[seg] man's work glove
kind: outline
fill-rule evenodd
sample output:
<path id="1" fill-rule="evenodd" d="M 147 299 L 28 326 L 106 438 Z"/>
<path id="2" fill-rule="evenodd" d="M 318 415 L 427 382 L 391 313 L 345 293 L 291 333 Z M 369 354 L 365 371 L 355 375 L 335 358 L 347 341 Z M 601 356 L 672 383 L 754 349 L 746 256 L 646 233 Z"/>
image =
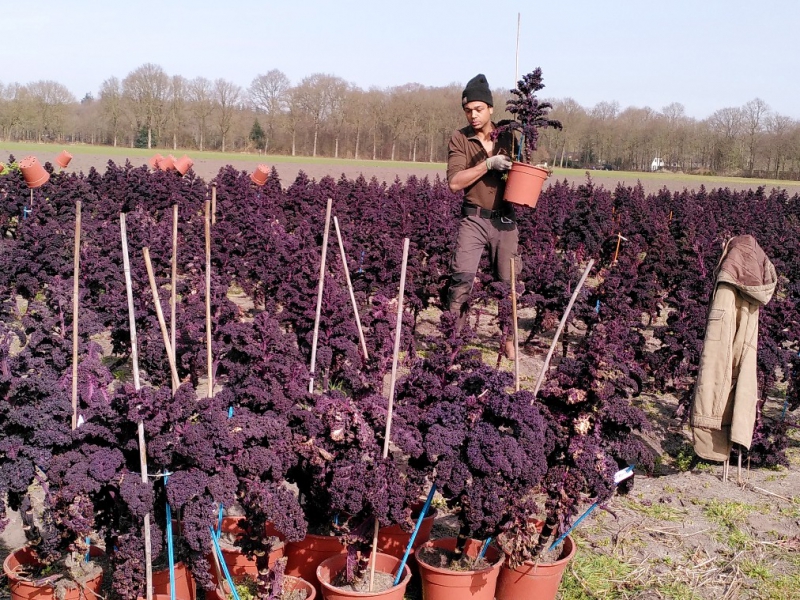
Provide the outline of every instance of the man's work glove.
<path id="1" fill-rule="evenodd" d="M 492 170 L 505 171 L 509 170 L 512 166 L 512 161 L 508 156 L 502 155 L 497 155 L 486 159 L 487 170 L 491 171 Z"/>

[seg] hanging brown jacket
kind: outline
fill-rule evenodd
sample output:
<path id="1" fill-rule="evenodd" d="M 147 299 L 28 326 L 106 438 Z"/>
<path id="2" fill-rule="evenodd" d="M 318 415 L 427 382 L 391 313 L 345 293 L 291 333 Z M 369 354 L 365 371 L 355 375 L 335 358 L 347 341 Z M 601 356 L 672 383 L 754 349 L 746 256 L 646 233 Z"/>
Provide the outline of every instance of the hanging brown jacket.
<path id="1" fill-rule="evenodd" d="M 695 453 L 704 459 L 722 461 L 728 460 L 733 442 L 750 449 L 755 422 L 758 396 L 757 381 L 758 310 L 771 299 L 778 281 L 774 266 L 753 237 L 748 234 L 731 238 L 726 245 L 716 271 L 716 281 L 710 309 L 694 396 L 691 423 L 693 428 Z"/>

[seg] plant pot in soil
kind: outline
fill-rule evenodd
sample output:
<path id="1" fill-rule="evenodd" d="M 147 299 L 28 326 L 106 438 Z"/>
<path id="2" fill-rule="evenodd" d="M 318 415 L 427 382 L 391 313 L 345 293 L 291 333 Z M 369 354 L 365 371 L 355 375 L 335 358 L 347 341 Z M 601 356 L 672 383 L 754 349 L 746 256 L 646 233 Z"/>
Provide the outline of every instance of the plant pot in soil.
<path id="1" fill-rule="evenodd" d="M 175 586 L 176 598 L 183 598 L 187 600 L 196 600 L 196 584 L 187 567 L 183 562 L 177 562 L 174 567 L 175 577 Z M 154 570 L 152 577 L 154 594 L 170 595 L 170 577 L 169 568 Z"/>
<path id="2" fill-rule="evenodd" d="M 322 587 L 324 600 L 344 600 L 352 598 L 379 598 L 383 600 L 403 600 L 406 588 L 410 580 L 411 574 L 408 565 L 404 565 L 402 578 L 399 584 L 383 590 L 370 592 L 366 591 L 350 591 L 345 588 L 336 587 L 332 583 L 346 568 L 347 555 L 336 555 L 325 560 L 317 567 L 316 576 Z M 393 582 L 402 559 L 387 554 L 377 553 L 375 557 L 375 566 L 376 580 L 379 573 L 389 576 L 389 581 Z M 366 576 L 369 578 L 369 569 Z"/>
<path id="3" fill-rule="evenodd" d="M 505 190 L 504 199 L 508 202 L 518 205 L 528 206 L 532 208 L 536 206 L 545 180 L 549 176 L 549 172 L 545 169 L 524 163 L 520 162 L 514 161 L 511 169 L 508 173 Z"/>
<path id="4" fill-rule="evenodd" d="M 37 585 L 33 582 L 21 579 L 15 574 L 21 565 L 38 565 L 39 561 L 31 548 L 23 547 L 9 554 L 4 561 L 3 569 L 8 581 L 8 586 L 12 600 L 24 600 L 28 599 L 43 600 L 56 600 L 56 591 L 52 584 L 48 583 Z M 63 600 L 92 600 L 98 598 L 103 578 L 103 573 L 101 569 L 99 573 L 67 589 Z M 90 546 L 90 555 L 96 557 L 104 554 L 100 547 Z"/>
<path id="5" fill-rule="evenodd" d="M 56 157 L 56 162 L 62 169 L 68 166 L 73 157 L 70 153 L 64 150 Z"/>
<path id="6" fill-rule="evenodd" d="M 326 559 L 339 554 L 345 554 L 346 550 L 337 537 L 307 534 L 305 538 L 298 542 L 287 542 L 285 552 L 287 559 L 285 573 L 290 576 L 299 577 L 311 583 L 316 589 L 318 596 L 322 598 L 322 589 L 316 576 L 317 567 Z"/>
<path id="7" fill-rule="evenodd" d="M 158 169 L 159 167 L 159 162 L 164 158 L 161 154 L 157 154 L 150 158 L 148 162 L 152 169 Z"/>
<path id="8" fill-rule="evenodd" d="M 504 558 L 498 549 L 490 546 L 485 553 L 485 558 L 489 566 L 483 569 L 471 570 L 454 570 L 428 564 L 423 560 L 425 548 L 437 548 L 450 552 L 455 551 L 457 538 L 443 538 L 427 542 L 417 552 L 417 563 L 419 568 L 424 600 L 463 600 L 467 599 L 478 600 L 494 600 L 498 575 Z M 465 548 L 465 554 L 472 559 L 477 557 L 483 544 L 480 540 L 468 539 Z"/>
<path id="9" fill-rule="evenodd" d="M 158 162 L 158 168 L 164 171 L 168 171 L 175 170 L 175 161 L 174 156 L 170 155 L 166 157 L 162 157 Z"/>
<path id="10" fill-rule="evenodd" d="M 236 580 L 249 575 L 252 579 L 256 579 L 258 574 L 255 560 L 250 560 L 239 548 L 226 543 L 225 537 L 233 537 L 234 540 L 245 532 L 237 525 L 242 517 L 223 517 L 222 528 L 223 537 L 220 541 L 220 545 L 225 562 L 232 577 Z M 283 542 L 269 554 L 268 565 L 271 569 L 276 561 L 284 556 L 285 547 Z M 211 566 L 211 574 L 214 584 L 218 583 L 214 566 L 213 556 L 209 553 L 206 558 Z M 282 540 L 282 536 L 271 526 L 267 525 L 265 532 L 266 537 L 276 537 Z"/>
<path id="11" fill-rule="evenodd" d="M 19 166 L 26 183 L 29 188 L 38 188 L 49 180 L 50 174 L 44 168 L 35 156 L 29 156 L 19 161 Z"/>
<path id="12" fill-rule="evenodd" d="M 380 528 L 378 539 L 378 549 L 382 552 L 402 559 L 410 540 L 413 530 L 408 532 L 403 530 L 399 525 L 392 525 L 392 526 Z M 423 520 L 419 531 L 415 539 L 412 549 L 412 554 L 420 546 L 429 540 L 435 517 L 437 516 L 437 509 L 431 507 Z M 411 513 L 418 515 L 412 519 L 416 523 L 419 512 L 422 508 L 422 504 L 412 507 L 415 512 Z"/>
<path id="13" fill-rule="evenodd" d="M 505 563 L 500 570 L 497 586 L 496 596 L 497 600 L 526 600 L 532 598 L 544 600 L 555 600 L 564 571 L 568 563 L 575 554 L 576 547 L 572 538 L 568 535 L 563 542 L 562 551 L 558 559 L 551 563 L 538 563 L 527 561 L 513 570 Z"/>
<path id="14" fill-rule="evenodd" d="M 315 600 L 317 593 L 313 585 L 303 579 L 284 575 L 282 590 L 284 594 L 298 590 L 306 592 L 306 596 L 305 600 Z M 222 594 L 218 588 L 209 591 L 207 591 L 205 596 L 206 600 L 229 600 L 229 598 Z"/>
<path id="15" fill-rule="evenodd" d="M 185 175 L 188 171 L 193 165 L 193 161 L 188 155 L 184 155 L 174 163 L 175 168 L 181 175 Z"/>
<path id="16" fill-rule="evenodd" d="M 257 185 L 262 186 L 266 183 L 269 173 L 270 169 L 269 165 L 263 164 L 259 164 L 254 172 L 250 176 L 251 180 Z"/>

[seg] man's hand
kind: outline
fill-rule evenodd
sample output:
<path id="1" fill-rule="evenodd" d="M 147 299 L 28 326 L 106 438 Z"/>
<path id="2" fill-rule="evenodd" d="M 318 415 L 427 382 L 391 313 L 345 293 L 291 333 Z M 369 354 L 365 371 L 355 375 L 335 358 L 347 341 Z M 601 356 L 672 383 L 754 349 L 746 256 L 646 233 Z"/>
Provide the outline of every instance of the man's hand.
<path id="1" fill-rule="evenodd" d="M 505 171 L 509 170 L 512 166 L 512 161 L 508 156 L 502 155 L 497 155 L 486 159 L 487 170 L 491 171 L 492 170 Z"/>

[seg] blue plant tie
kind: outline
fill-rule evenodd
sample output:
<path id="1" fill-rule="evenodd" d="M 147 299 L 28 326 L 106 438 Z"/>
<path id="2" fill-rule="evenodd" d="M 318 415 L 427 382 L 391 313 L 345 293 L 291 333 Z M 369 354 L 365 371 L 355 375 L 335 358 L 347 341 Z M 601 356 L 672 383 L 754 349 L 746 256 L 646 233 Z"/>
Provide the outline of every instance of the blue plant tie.
<path id="1" fill-rule="evenodd" d="M 399 584 L 404 568 L 409 556 L 415 540 L 432 501 L 436 490 L 436 486 L 434 483 L 429 492 L 428 496 L 419 516 L 414 530 L 399 566 L 394 582 L 395 586 Z"/>
<path id="2" fill-rule="evenodd" d="M 520 138 L 520 141 L 518 145 L 517 154 L 517 162 L 521 161 L 522 148 L 524 141 L 525 137 L 523 133 Z"/>
<path id="3" fill-rule="evenodd" d="M 87 550 L 85 558 L 85 562 L 89 562 L 91 557 L 91 551 L 90 553 L 91 543 L 91 538 L 87 536 L 85 539 L 85 541 L 87 545 Z"/>
<path id="4" fill-rule="evenodd" d="M 223 520 L 224 506 L 223 504 L 220 504 L 218 514 L 218 519 L 217 536 L 221 536 L 221 529 Z"/>
<path id="5" fill-rule="evenodd" d="M 218 538 L 214 531 L 213 527 L 210 526 L 211 537 L 219 562 L 232 593 L 235 600 L 240 600 L 237 590 L 224 559 L 218 540 Z"/>
<path id="6" fill-rule="evenodd" d="M 167 501 L 166 506 L 166 526 L 168 553 L 168 557 L 170 580 L 170 600 L 176 600 L 175 575 L 174 547 L 171 510 L 169 503 Z M 164 478 L 165 486 L 167 484 L 169 473 L 165 473 Z"/>
<path id="7" fill-rule="evenodd" d="M 337 512 L 334 516 L 334 522 L 335 526 L 339 527 L 339 516 Z"/>
<path id="8" fill-rule="evenodd" d="M 596 313 L 599 314 L 601 303 L 599 299 L 598 299 L 596 303 L 595 310 Z"/>
<path id="9" fill-rule="evenodd" d="M 234 410 L 233 406 L 230 406 L 228 410 L 228 417 L 229 419 L 233 417 L 234 413 Z"/>
<path id="10" fill-rule="evenodd" d="M 365 252 L 366 251 L 362 250 L 359 262 L 359 268 L 357 272 L 358 273 L 362 273 L 363 271 L 362 264 L 363 266 L 363 261 L 365 254 Z"/>
<path id="11" fill-rule="evenodd" d="M 486 552 L 491 541 L 492 537 L 490 536 L 485 540 L 479 553 L 476 560 L 479 560 L 484 558 Z"/>
<path id="12" fill-rule="evenodd" d="M 31 213 L 31 209 L 29 209 L 25 206 L 23 206 L 23 220 L 27 219 L 28 215 Z"/>
<path id="13" fill-rule="evenodd" d="M 781 421 L 784 421 L 786 414 L 789 402 L 788 398 L 786 398 L 784 402 L 782 412 Z"/>

